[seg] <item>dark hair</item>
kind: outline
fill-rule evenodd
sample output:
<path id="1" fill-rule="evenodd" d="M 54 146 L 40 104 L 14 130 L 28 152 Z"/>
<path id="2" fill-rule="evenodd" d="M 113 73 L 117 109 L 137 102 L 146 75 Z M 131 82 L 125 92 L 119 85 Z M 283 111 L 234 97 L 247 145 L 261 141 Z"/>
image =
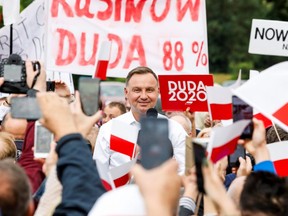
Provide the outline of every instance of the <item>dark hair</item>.
<path id="1" fill-rule="evenodd" d="M 5 159 L 0 162 L 0 207 L 2 215 L 9 216 L 22 216 L 26 215 L 28 210 L 29 204 L 32 199 L 31 194 L 31 190 L 29 180 L 23 169 L 19 165 L 15 164 L 13 160 L 9 159 Z"/>
<path id="2" fill-rule="evenodd" d="M 122 114 L 126 113 L 126 109 L 125 105 L 121 102 L 115 101 L 111 101 L 113 102 L 110 102 L 107 106 L 111 108 L 116 107 L 120 110 L 121 114 Z"/>
<path id="3" fill-rule="evenodd" d="M 147 67 L 143 66 L 138 66 L 140 67 L 137 67 L 131 70 L 128 74 L 126 78 L 126 86 L 128 86 L 128 84 L 132 76 L 136 74 L 149 74 L 149 73 L 153 75 L 155 78 L 158 84 L 158 79 L 157 75 L 153 72 L 153 70 Z"/>
<path id="4" fill-rule="evenodd" d="M 267 144 L 277 142 L 281 141 L 280 140 L 279 141 L 276 131 L 275 132 L 275 127 L 276 129 L 281 140 L 282 141 L 287 140 L 288 140 L 288 133 L 278 126 L 276 124 L 274 129 L 274 127 L 273 126 L 269 128 L 266 134 L 266 140 Z"/>
<path id="5" fill-rule="evenodd" d="M 288 199 L 288 195 L 287 184 L 284 178 L 281 178 L 273 174 L 268 172 L 264 172 L 260 171 L 261 172 L 253 172 L 247 177 L 243 187 L 243 190 L 240 197 L 240 208 L 243 215 L 253 215 L 257 213 L 265 213 L 265 215 L 273 216 L 280 215 L 288 215 L 288 205 L 287 207 Z"/>

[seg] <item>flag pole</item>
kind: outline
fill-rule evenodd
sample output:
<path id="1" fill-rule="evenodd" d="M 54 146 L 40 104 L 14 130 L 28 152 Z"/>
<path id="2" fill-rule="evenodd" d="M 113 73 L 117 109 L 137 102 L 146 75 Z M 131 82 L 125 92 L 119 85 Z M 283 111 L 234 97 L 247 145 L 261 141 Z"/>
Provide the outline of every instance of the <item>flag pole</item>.
<path id="1" fill-rule="evenodd" d="M 276 126 L 273 121 L 271 121 L 275 131 L 278 139 L 280 143 L 282 141 L 280 137 L 277 129 Z"/>

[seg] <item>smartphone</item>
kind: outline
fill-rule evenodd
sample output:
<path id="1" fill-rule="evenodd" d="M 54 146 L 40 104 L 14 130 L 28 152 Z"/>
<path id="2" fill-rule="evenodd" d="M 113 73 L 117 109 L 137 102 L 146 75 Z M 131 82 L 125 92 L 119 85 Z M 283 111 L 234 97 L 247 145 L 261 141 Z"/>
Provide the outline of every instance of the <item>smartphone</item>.
<path id="1" fill-rule="evenodd" d="M 53 135 L 49 130 L 39 123 L 39 121 L 37 121 L 35 122 L 34 139 L 34 157 L 37 158 L 47 158 L 48 155 L 50 151 L 50 145 L 53 140 Z"/>
<path id="2" fill-rule="evenodd" d="M 11 114 L 12 118 L 26 119 L 31 120 L 36 120 L 42 117 L 41 111 L 36 98 L 28 97 L 14 97 L 12 98 L 11 99 Z"/>
<path id="3" fill-rule="evenodd" d="M 46 81 L 46 91 L 55 91 L 55 81 Z"/>
<path id="4" fill-rule="evenodd" d="M 141 119 L 140 124 L 141 122 L 141 129 L 139 133 L 140 139 L 138 139 L 138 144 L 141 150 L 140 151 L 141 159 L 140 159 L 142 166 L 146 169 L 151 169 L 156 167 L 160 165 L 164 162 L 173 157 L 173 149 L 172 144 L 169 138 L 168 120 L 163 118 L 148 118 L 146 117 Z"/>
<path id="5" fill-rule="evenodd" d="M 246 152 L 245 148 L 241 145 L 237 145 L 237 147 L 234 153 L 228 156 L 229 163 L 229 167 L 238 167 L 240 166 L 239 157 L 242 157 L 243 159 L 247 158 L 244 156 L 246 156 Z"/>
<path id="6" fill-rule="evenodd" d="M 81 77 L 80 76 L 78 88 L 80 94 L 80 98 L 82 106 L 83 111 L 86 115 L 90 116 L 94 114 L 98 111 L 99 107 L 99 103 L 100 85 L 100 79 L 95 78 Z"/>
<path id="7" fill-rule="evenodd" d="M 252 120 L 253 116 L 253 107 L 252 107 L 236 96 L 234 96 L 236 95 L 232 96 L 233 112 L 233 122 L 235 122 L 243 119 L 247 119 L 251 120 L 251 121 L 247 127 L 244 130 L 240 137 L 240 139 L 250 139 L 252 138 L 253 130 L 254 129 Z"/>
<path id="8" fill-rule="evenodd" d="M 202 162 L 205 157 L 206 157 L 206 153 L 207 139 L 203 140 L 203 142 L 201 138 L 196 138 L 192 139 L 193 152 L 194 156 L 196 170 L 197 182 L 198 191 L 201 193 L 205 194 L 204 181 L 202 171 Z"/>

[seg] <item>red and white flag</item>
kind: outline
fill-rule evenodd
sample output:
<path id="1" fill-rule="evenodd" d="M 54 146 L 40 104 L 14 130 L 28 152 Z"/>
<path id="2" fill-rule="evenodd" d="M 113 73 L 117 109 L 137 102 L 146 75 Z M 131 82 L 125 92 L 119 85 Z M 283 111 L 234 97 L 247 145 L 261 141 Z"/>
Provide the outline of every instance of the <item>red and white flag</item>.
<path id="1" fill-rule="evenodd" d="M 110 142 L 110 149 L 119 153 L 125 154 L 126 155 L 132 158 L 134 158 L 134 156 L 137 140 L 139 129 L 133 126 L 126 124 L 121 121 L 117 120 L 113 120 L 112 124 Z"/>
<path id="2" fill-rule="evenodd" d="M 98 78 L 102 80 L 106 80 L 106 76 L 109 62 L 110 58 L 110 54 L 112 42 L 110 41 L 103 41 L 101 45 L 99 54 L 98 59 L 94 76 L 94 78 Z"/>
<path id="3" fill-rule="evenodd" d="M 97 160 L 96 161 L 96 166 L 102 183 L 104 187 L 107 191 L 111 190 L 115 188 L 114 181 L 113 181 L 109 171 L 109 166 L 108 166 Z"/>
<path id="4" fill-rule="evenodd" d="M 287 95 L 288 89 L 287 81 L 288 79 L 288 62 L 282 62 L 271 67 L 267 69 L 260 73 L 260 75 L 248 81 L 240 87 L 234 91 L 234 94 L 258 110 L 264 115 L 281 127 L 286 131 L 288 131 L 288 93 Z"/>
<path id="5" fill-rule="evenodd" d="M 262 121 L 264 125 L 265 128 L 267 128 L 271 126 L 272 126 L 272 124 L 271 120 L 258 111 L 257 109 L 253 108 L 253 117 L 257 119 Z M 254 70 L 250 70 L 249 79 L 252 79 L 260 75 L 259 71 Z"/>
<path id="6" fill-rule="evenodd" d="M 128 183 L 130 179 L 129 173 L 131 169 L 136 162 L 137 158 L 134 158 L 134 159 L 117 167 L 110 169 L 110 174 L 114 182 L 114 184 L 116 188 L 124 185 Z"/>
<path id="7" fill-rule="evenodd" d="M 275 169 L 277 173 L 280 177 L 283 177 L 288 176 L 288 141 L 284 141 L 280 142 L 277 142 L 266 145 L 269 151 L 271 160 L 274 164 Z"/>
<path id="8" fill-rule="evenodd" d="M 248 124 L 249 124 L 250 120 L 241 120 L 236 122 L 231 125 L 224 127 L 214 127 L 211 132 L 210 140 L 207 147 L 208 157 L 209 158 L 215 163 L 222 158 L 233 153 L 236 149 L 237 143 L 243 131 Z"/>
<path id="9" fill-rule="evenodd" d="M 225 120 L 232 119 L 232 93 L 230 89 L 228 88 L 221 87 L 217 86 L 206 86 L 207 98 L 209 112 L 212 119 L 213 120 Z"/>
<path id="10" fill-rule="evenodd" d="M 238 74 L 238 78 L 237 78 L 236 82 L 229 86 L 227 87 L 230 89 L 236 89 L 241 86 L 242 82 L 241 81 L 242 70 L 240 69 Z"/>

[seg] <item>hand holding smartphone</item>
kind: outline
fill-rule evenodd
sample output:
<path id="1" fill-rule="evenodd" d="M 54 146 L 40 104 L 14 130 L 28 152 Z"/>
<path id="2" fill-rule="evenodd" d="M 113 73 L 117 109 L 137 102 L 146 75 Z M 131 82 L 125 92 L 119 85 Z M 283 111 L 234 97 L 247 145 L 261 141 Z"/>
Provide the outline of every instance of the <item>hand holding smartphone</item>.
<path id="1" fill-rule="evenodd" d="M 164 162 L 169 159 L 173 156 L 173 150 L 171 142 L 168 137 L 169 133 L 168 124 L 168 120 L 163 118 L 142 118 L 141 121 L 141 138 L 137 141 L 141 149 L 141 162 L 142 166 L 146 169 L 151 169 L 156 167 L 160 165 Z"/>
<path id="2" fill-rule="evenodd" d="M 79 87 L 78 89 L 80 94 L 80 98 L 83 110 L 86 115 L 90 116 L 94 114 L 98 111 L 99 107 L 99 103 L 100 85 L 100 80 L 96 78 L 84 77 L 80 77 L 79 82 Z"/>
<path id="3" fill-rule="evenodd" d="M 39 123 L 39 121 L 36 121 L 35 123 L 34 136 L 34 157 L 37 158 L 47 158 L 48 155 L 50 151 L 50 145 L 53 140 L 53 134 L 46 128 Z"/>
<path id="4" fill-rule="evenodd" d="M 244 130 L 240 137 L 240 139 L 252 139 L 253 129 L 253 124 L 252 120 L 253 116 L 253 107 L 252 107 L 236 96 L 234 95 L 233 97 L 232 95 L 233 113 L 233 122 L 235 122 L 243 119 L 247 119 L 251 120 L 251 121 L 247 127 Z"/>

